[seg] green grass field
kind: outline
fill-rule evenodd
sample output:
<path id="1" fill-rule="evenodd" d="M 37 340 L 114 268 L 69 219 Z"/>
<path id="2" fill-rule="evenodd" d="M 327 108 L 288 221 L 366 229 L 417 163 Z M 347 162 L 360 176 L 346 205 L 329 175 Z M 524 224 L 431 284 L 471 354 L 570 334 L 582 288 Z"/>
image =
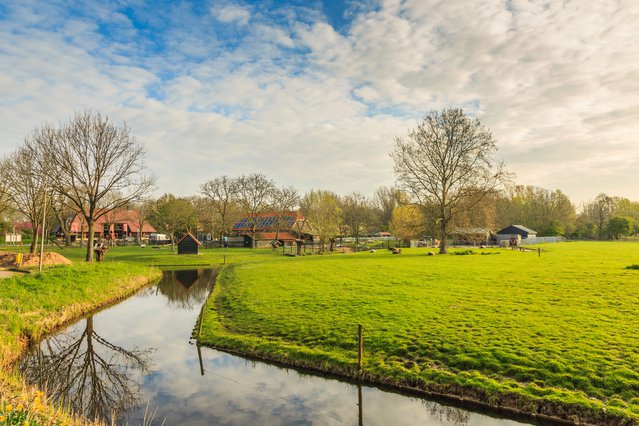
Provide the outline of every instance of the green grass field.
<path id="1" fill-rule="evenodd" d="M 494 249 L 477 250 L 471 255 L 426 256 L 426 249 L 405 250 L 398 256 L 385 251 L 347 255 L 266 258 L 230 266 L 222 272 L 205 312 L 202 343 L 283 362 L 351 376 L 357 375 L 357 323 L 364 326 L 365 363 L 362 376 L 374 381 L 407 385 L 444 393 L 464 394 L 493 404 L 510 406 L 520 410 L 602 422 L 597 416 L 616 415 L 637 420 L 639 413 L 639 270 L 625 268 L 639 263 L 639 243 L 564 243 L 543 245 L 541 253 Z"/>

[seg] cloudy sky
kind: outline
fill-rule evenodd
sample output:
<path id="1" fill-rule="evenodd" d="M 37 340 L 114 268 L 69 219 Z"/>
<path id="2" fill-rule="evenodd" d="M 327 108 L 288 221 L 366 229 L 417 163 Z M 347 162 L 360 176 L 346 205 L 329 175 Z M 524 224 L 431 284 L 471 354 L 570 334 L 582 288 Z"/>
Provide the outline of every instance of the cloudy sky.
<path id="1" fill-rule="evenodd" d="M 261 172 L 282 185 L 293 185 L 303 192 L 312 188 L 371 194 L 378 186 L 394 184 L 391 152 L 395 136 L 402 136 L 431 110 L 460 106 L 491 129 L 499 147 L 498 155 L 516 175 L 517 182 L 565 191 L 576 203 L 594 198 L 600 191 L 639 200 L 639 3 L 635 0 L 520 0 L 258 1 L 220 0 L 198 1 L 116 0 L 112 1 L 4 0 L 0 3 L 0 155 L 12 152 L 29 132 L 44 122 L 65 122 L 77 111 L 89 109 L 106 114 L 118 125 L 126 122 L 147 151 L 148 164 L 158 177 L 157 195 L 168 192 L 180 195 L 198 194 L 200 184 L 219 176 Z"/>

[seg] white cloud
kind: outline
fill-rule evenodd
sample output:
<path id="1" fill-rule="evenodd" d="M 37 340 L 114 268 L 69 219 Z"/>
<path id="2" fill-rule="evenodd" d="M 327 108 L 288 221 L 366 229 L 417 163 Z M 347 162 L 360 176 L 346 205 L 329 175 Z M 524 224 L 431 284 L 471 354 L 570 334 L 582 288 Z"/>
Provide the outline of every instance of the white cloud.
<path id="1" fill-rule="evenodd" d="M 250 10 L 246 7 L 236 4 L 225 2 L 214 1 L 214 5 L 210 9 L 213 16 L 221 22 L 228 23 L 237 23 L 242 25 L 246 25 L 250 19 L 251 15 Z"/>
<path id="2" fill-rule="evenodd" d="M 407 0 L 349 12 L 353 19 L 346 31 L 336 31 L 315 12 L 285 8 L 274 10 L 228 2 L 214 2 L 209 16 L 200 16 L 186 5 L 177 5 L 163 15 L 155 14 L 136 18 L 156 27 L 146 30 L 112 4 L 92 4 L 90 14 L 65 17 L 65 8 L 47 3 L 31 8 L 20 3 L 9 4 L 10 15 L 0 22 L 0 146 L 3 153 L 14 149 L 27 133 L 44 121 L 65 121 L 76 111 L 88 108 L 104 112 L 118 124 L 125 120 L 148 149 L 148 161 L 159 174 L 159 192 L 197 193 L 200 184 L 221 174 L 237 175 L 259 170 L 282 184 L 293 184 L 303 191 L 315 188 L 372 193 L 377 186 L 393 184 L 392 161 L 389 157 L 394 136 L 405 135 L 429 110 L 461 105 L 494 131 L 503 158 L 521 183 L 561 189 L 579 202 L 604 192 L 639 200 L 639 191 L 629 178 L 639 158 L 636 135 L 639 129 L 639 48 L 635 41 L 638 35 L 639 5 L 634 2 L 566 2 L 503 1 L 445 2 Z M 112 26 L 111 33 L 102 29 L 105 23 Z"/>

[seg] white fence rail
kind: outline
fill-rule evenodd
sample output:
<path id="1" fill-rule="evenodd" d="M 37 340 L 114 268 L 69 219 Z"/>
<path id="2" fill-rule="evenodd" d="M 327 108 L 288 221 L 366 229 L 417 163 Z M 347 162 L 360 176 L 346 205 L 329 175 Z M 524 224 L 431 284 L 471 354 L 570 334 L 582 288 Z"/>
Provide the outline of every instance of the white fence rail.
<path id="1" fill-rule="evenodd" d="M 534 237 L 523 239 L 521 241 L 521 245 L 528 245 L 544 243 L 549 243 L 564 242 L 566 241 L 565 237 L 561 236 L 556 236 L 558 237 Z"/>

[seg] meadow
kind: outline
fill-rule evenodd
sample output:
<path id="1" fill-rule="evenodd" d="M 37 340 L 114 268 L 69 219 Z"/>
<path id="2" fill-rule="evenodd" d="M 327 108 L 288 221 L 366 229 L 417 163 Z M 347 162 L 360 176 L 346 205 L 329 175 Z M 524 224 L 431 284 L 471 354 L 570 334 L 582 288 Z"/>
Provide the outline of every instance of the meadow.
<path id="1" fill-rule="evenodd" d="M 639 243 L 562 243 L 542 245 L 540 253 L 497 249 L 458 250 L 447 256 L 426 256 L 427 249 L 407 249 L 399 256 L 382 249 L 374 253 L 296 257 L 269 257 L 231 265 L 223 270 L 204 311 L 201 343 L 257 357 L 373 382 L 409 387 L 442 394 L 450 394 L 515 410 L 595 423 L 637 423 L 639 415 L 639 270 L 631 268 L 639 262 Z M 357 370 L 357 324 L 364 326 L 364 363 L 362 371 Z"/>

